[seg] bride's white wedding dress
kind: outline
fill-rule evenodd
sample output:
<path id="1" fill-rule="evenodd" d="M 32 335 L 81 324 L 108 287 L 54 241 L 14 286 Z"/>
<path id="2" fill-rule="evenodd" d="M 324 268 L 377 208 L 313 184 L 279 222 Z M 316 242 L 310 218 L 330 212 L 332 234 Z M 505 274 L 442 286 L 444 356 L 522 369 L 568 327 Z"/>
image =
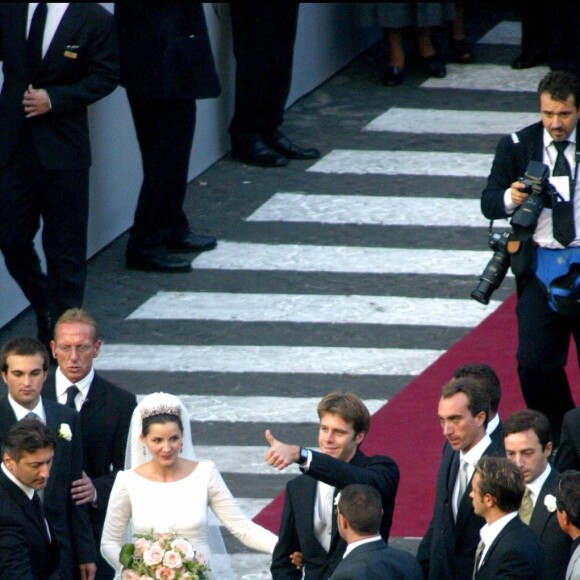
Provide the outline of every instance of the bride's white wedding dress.
<path id="1" fill-rule="evenodd" d="M 160 482 L 149 480 L 130 470 L 118 473 L 110 498 L 102 537 L 101 550 L 103 556 L 116 571 L 120 572 L 119 556 L 122 546 L 126 541 L 126 531 L 131 521 L 134 534 L 170 531 L 191 541 L 198 554 L 203 554 L 212 567 L 212 557 L 208 541 L 208 505 L 212 509 L 223 525 L 245 545 L 261 552 L 272 553 L 277 539 L 275 535 L 253 522 L 240 510 L 213 462 L 200 460 L 193 472 L 182 480 L 171 482 Z M 212 574 L 213 580 L 222 580 L 218 575 Z"/>

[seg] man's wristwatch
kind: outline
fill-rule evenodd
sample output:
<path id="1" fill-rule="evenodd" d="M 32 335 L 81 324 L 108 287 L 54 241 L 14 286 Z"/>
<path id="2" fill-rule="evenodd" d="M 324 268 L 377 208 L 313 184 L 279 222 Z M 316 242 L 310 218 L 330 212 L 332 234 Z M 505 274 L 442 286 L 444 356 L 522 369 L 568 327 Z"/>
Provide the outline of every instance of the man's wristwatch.
<path id="1" fill-rule="evenodd" d="M 304 465 L 307 461 L 309 456 L 308 451 L 305 447 L 300 447 L 299 457 L 297 461 L 298 465 Z"/>

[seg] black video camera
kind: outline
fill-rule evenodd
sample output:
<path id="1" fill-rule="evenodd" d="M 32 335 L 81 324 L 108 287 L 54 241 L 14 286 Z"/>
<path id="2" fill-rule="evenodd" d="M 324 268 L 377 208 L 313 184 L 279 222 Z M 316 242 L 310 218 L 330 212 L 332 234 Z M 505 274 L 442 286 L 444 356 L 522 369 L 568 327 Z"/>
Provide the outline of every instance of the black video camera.
<path id="1" fill-rule="evenodd" d="M 507 273 L 510 263 L 510 256 L 507 250 L 507 246 L 511 236 L 511 232 L 506 230 L 502 232 L 489 232 L 488 244 L 494 253 L 481 275 L 480 280 L 477 286 L 471 293 L 472 298 L 485 305 L 489 303 L 492 294 L 502 283 Z"/>
<path id="2" fill-rule="evenodd" d="M 523 240 L 532 236 L 535 230 L 541 212 L 544 207 L 551 207 L 553 194 L 556 193 L 554 186 L 549 182 L 550 170 L 547 164 L 536 161 L 530 161 L 525 172 L 525 176 L 518 180 L 524 184 L 522 191 L 529 194 L 528 198 L 521 205 L 515 212 L 511 220 L 511 225 L 515 228 L 522 228 L 519 234 L 519 238 Z"/>

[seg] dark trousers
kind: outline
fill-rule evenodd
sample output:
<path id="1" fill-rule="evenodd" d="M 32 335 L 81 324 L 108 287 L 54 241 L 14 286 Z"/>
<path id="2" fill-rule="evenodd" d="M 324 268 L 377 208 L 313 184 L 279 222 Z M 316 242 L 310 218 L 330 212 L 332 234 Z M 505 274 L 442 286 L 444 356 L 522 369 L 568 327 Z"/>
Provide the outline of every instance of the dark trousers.
<path id="1" fill-rule="evenodd" d="M 236 82 L 235 113 L 230 125 L 230 134 L 234 143 L 258 137 L 275 136 L 283 121 L 285 107 L 291 85 L 293 58 L 299 7 L 299 3 L 283 1 L 269 2 L 230 2 L 231 11 L 233 42 L 233 48 L 236 60 Z"/>
<path id="2" fill-rule="evenodd" d="M 520 382 L 523 396 L 528 407 L 542 412 L 549 418 L 552 429 L 552 436 L 556 446 L 559 442 L 563 415 L 575 406 L 565 370 L 571 335 L 574 336 L 579 362 L 580 360 L 580 321 L 565 317 L 552 311 L 548 305 L 545 294 L 536 278 L 532 277 L 521 289 L 516 309 L 518 321 L 519 343 L 517 358 Z"/>
<path id="3" fill-rule="evenodd" d="M 168 244 L 179 241 L 189 232 L 189 224 L 182 207 L 186 193 L 189 163 L 196 121 L 196 100 L 167 100 L 147 98 L 128 92 L 128 97 L 141 153 L 144 175 L 126 253 L 143 254 L 165 251 Z"/>
<path id="4" fill-rule="evenodd" d="M 0 247 L 8 270 L 36 311 L 42 313 L 50 311 L 54 320 L 68 308 L 82 307 L 86 278 L 89 173 L 88 169 L 73 171 L 60 171 L 46 169 L 39 164 L 30 133 L 24 129 L 9 163 L 0 170 Z M 47 264 L 46 276 L 42 271 L 39 257 L 34 246 L 34 238 L 39 229 L 41 216 L 43 223 L 42 242 Z"/>

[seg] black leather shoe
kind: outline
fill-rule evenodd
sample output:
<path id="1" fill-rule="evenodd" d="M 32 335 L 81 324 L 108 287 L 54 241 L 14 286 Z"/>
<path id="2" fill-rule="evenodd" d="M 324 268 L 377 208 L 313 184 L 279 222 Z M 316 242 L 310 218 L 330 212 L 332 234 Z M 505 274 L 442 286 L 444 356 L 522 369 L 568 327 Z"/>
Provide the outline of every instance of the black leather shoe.
<path id="1" fill-rule="evenodd" d="M 159 272 L 172 273 L 187 272 L 191 271 L 191 265 L 190 261 L 168 254 L 162 253 L 147 255 L 143 254 L 139 255 L 127 255 L 126 260 L 126 269 L 133 270 L 151 272 Z"/>
<path id="2" fill-rule="evenodd" d="M 546 58 L 537 53 L 527 53 L 523 52 L 511 62 L 511 68 L 518 70 L 536 67 L 544 63 Z"/>
<path id="3" fill-rule="evenodd" d="M 280 154 L 269 147 L 261 140 L 257 139 L 244 144 L 233 145 L 232 152 L 232 157 L 247 164 L 263 167 L 283 167 L 287 165 L 288 161 L 286 157 Z"/>
<path id="4" fill-rule="evenodd" d="M 293 143 L 284 135 L 280 135 L 275 138 L 267 140 L 266 143 L 271 149 L 289 159 L 300 160 L 310 160 L 320 158 L 320 152 L 314 148 L 303 148 L 298 146 Z"/>
<path id="5" fill-rule="evenodd" d="M 179 253 L 200 252 L 214 249 L 217 245 L 217 241 L 215 237 L 211 236 L 200 235 L 190 231 L 185 237 L 178 241 L 168 245 L 168 251 L 174 253 Z"/>
<path id="6" fill-rule="evenodd" d="M 382 79 L 382 83 L 387 86 L 393 87 L 402 84 L 405 74 L 404 68 L 393 66 L 388 66 L 383 75 Z"/>
<path id="7" fill-rule="evenodd" d="M 446 75 L 446 68 L 445 64 L 438 53 L 434 53 L 434 54 L 428 57 L 422 57 L 423 66 L 425 70 L 430 77 L 439 78 L 444 78 Z"/>

